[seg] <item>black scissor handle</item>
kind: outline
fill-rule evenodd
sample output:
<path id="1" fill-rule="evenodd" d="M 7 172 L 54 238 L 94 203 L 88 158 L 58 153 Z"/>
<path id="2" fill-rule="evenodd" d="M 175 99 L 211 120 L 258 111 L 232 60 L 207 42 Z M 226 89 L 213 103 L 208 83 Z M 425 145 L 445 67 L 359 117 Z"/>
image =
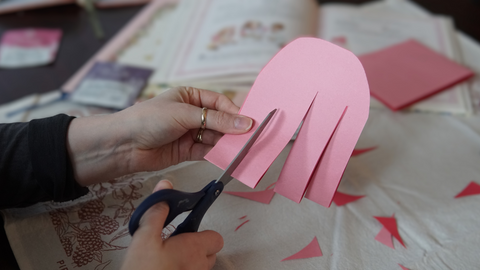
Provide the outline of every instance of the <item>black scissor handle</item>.
<path id="1" fill-rule="evenodd" d="M 195 193 L 190 193 L 169 189 L 162 190 L 155 192 L 148 197 L 137 207 L 132 216 L 129 223 L 129 231 L 132 237 L 137 229 L 138 229 L 140 220 L 147 210 L 154 205 L 163 201 L 169 205 L 169 213 L 165 222 L 164 227 L 170 223 L 179 215 L 187 211 L 192 211 L 187 217 L 176 229 L 171 236 L 172 236 L 186 232 L 196 232 L 204 215 L 206 212 L 223 190 L 223 183 L 221 182 L 216 183 L 216 180 L 211 182 L 200 191 Z"/>

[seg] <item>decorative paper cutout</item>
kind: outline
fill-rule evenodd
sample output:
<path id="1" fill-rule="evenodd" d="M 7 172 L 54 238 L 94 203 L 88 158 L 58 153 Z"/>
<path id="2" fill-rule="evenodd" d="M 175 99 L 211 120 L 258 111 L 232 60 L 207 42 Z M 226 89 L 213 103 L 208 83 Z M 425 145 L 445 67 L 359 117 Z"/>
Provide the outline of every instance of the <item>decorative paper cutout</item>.
<path id="1" fill-rule="evenodd" d="M 407 268 L 400 264 L 398 264 L 402 269 L 403 270 L 411 270 Z"/>
<path id="2" fill-rule="evenodd" d="M 377 241 L 393 249 L 394 249 L 392 234 L 384 227 L 382 227 L 382 228 L 375 238 Z"/>
<path id="3" fill-rule="evenodd" d="M 323 256 L 322 252 L 318 243 L 317 237 L 313 237 L 315 238 L 304 248 L 298 252 L 280 261 L 309 258 L 315 257 L 319 257 Z"/>
<path id="4" fill-rule="evenodd" d="M 354 149 L 351 156 L 354 157 L 352 156 L 357 156 L 362 154 L 373 150 L 377 148 L 376 145 L 375 147 L 360 149 Z"/>
<path id="5" fill-rule="evenodd" d="M 324 206 L 329 206 L 356 143 L 368 117 L 370 99 L 367 80 L 360 62 L 352 53 L 328 42 L 314 38 L 299 38 L 286 46 L 267 64 L 257 78 L 239 114 L 251 117 L 256 121 L 251 131 L 241 135 L 225 135 L 204 158 L 221 168 L 225 169 L 258 126 L 259 122 L 275 107 L 279 110 L 232 176 L 251 187 L 255 187 L 268 168 L 292 137 L 302 120 L 304 121 L 284 166 L 274 190 L 282 195 L 295 201 L 299 202 L 307 189 L 306 197 Z"/>
<path id="6" fill-rule="evenodd" d="M 245 224 L 249 222 L 251 220 L 247 220 L 245 221 L 237 227 L 236 227 L 235 231 L 236 231 Z"/>
<path id="7" fill-rule="evenodd" d="M 394 111 L 402 109 L 435 94 L 471 77 L 474 73 L 470 70 L 456 63 L 414 40 L 411 40 L 368 54 L 358 57 L 362 63 L 368 78 L 372 96 L 373 96 Z"/>
<path id="8" fill-rule="evenodd" d="M 274 191 L 273 189 L 270 189 L 262 191 L 244 192 L 232 192 L 226 191 L 222 192 L 224 193 L 240 197 L 258 202 L 266 204 L 270 203 L 274 195 Z"/>
<path id="9" fill-rule="evenodd" d="M 454 197 L 457 198 L 474 195 L 479 195 L 480 193 L 480 185 L 473 181 L 467 185 L 467 187 Z"/>
<path id="10" fill-rule="evenodd" d="M 359 196 L 342 193 L 338 191 L 337 190 L 333 199 L 334 203 L 338 206 L 341 206 L 365 197 L 364 195 Z"/>
<path id="11" fill-rule="evenodd" d="M 406 247 L 404 244 L 402 239 L 399 234 L 395 217 L 375 217 L 374 215 L 374 218 L 378 220 L 392 235 L 395 238 L 406 248 Z"/>

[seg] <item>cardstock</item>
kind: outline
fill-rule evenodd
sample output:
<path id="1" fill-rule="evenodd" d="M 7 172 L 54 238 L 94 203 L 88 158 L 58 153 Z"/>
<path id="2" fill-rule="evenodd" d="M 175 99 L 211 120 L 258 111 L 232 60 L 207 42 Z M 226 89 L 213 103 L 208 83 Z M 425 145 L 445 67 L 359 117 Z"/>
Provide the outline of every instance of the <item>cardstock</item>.
<path id="1" fill-rule="evenodd" d="M 403 270 L 411 270 L 407 268 L 400 264 L 398 264 L 402 269 Z"/>
<path id="2" fill-rule="evenodd" d="M 333 199 L 334 203 L 338 206 L 341 206 L 360 199 L 366 196 L 363 195 L 359 196 L 342 193 L 338 191 L 337 190 Z"/>
<path id="3" fill-rule="evenodd" d="M 141 68 L 109 62 L 97 62 L 80 83 L 75 91 L 71 96 L 72 101 L 80 103 L 118 109 L 123 109 L 129 106 L 133 105 L 137 96 L 147 83 L 149 78 L 153 71 L 152 69 Z"/>
<path id="4" fill-rule="evenodd" d="M 248 186 L 255 187 L 268 168 L 292 137 L 303 119 L 304 121 L 287 159 L 274 191 L 299 203 L 306 188 L 308 198 L 324 206 L 329 206 L 347 163 L 368 117 L 370 99 L 367 80 L 360 62 L 352 53 L 328 42 L 314 38 L 299 38 L 286 46 L 267 64 L 257 78 L 239 113 L 253 118 L 256 122 L 251 131 L 242 135 L 225 135 L 204 158 L 223 169 L 228 165 L 248 139 L 261 121 L 272 109 L 277 108 L 277 113 L 237 169 L 232 175 Z"/>
<path id="5" fill-rule="evenodd" d="M 359 57 L 366 72 L 370 87 L 371 95 L 383 103 L 393 111 L 400 110 L 417 102 L 433 95 L 473 76 L 473 72 L 467 68 L 460 65 L 414 40 L 411 40 L 389 47 L 379 51 L 363 55 Z"/>
<path id="6" fill-rule="evenodd" d="M 270 203 L 274 195 L 274 193 L 273 189 L 269 189 L 262 191 L 242 192 L 232 192 L 226 191 L 222 192 L 224 193 L 240 197 L 258 202 L 266 204 Z"/>
<path id="7" fill-rule="evenodd" d="M 374 215 L 374 218 L 378 220 L 392 235 L 395 238 L 402 244 L 402 246 L 406 247 L 402 239 L 399 234 L 395 217 L 375 217 Z"/>
<path id="8" fill-rule="evenodd" d="M 473 181 L 468 184 L 467 187 L 454 197 L 457 198 L 474 195 L 479 195 L 480 193 L 480 185 Z"/>
<path id="9" fill-rule="evenodd" d="M 56 56 L 62 35 L 62 31 L 59 29 L 50 29 L 29 28 L 25 29 L 19 29 L 7 31 L 4 33 L 0 42 L 0 68 L 17 68 L 38 66 L 47 64 L 53 62 Z"/>
<path id="10" fill-rule="evenodd" d="M 394 249 L 392 234 L 384 227 L 382 227 L 382 228 L 375 238 L 377 241 L 393 249 Z"/>
<path id="11" fill-rule="evenodd" d="M 315 238 L 304 248 L 298 252 L 288 257 L 283 259 L 282 261 L 298 259 L 302 259 L 315 257 L 319 257 L 323 256 L 323 255 L 318 242 L 317 237 L 313 237 Z"/>
<path id="12" fill-rule="evenodd" d="M 371 148 L 358 149 L 354 149 L 354 151 L 353 151 L 351 156 L 354 157 L 352 156 L 357 156 L 371 151 L 377 148 L 378 147 L 369 147 Z"/>

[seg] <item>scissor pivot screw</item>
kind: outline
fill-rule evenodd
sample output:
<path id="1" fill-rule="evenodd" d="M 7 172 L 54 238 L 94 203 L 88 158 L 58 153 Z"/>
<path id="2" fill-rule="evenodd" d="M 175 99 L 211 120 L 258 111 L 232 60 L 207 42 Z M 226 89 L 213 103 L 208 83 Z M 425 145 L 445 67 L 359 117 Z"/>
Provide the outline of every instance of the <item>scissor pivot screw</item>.
<path id="1" fill-rule="evenodd" d="M 220 190 L 216 190 L 215 195 L 216 196 L 218 196 L 220 194 Z"/>

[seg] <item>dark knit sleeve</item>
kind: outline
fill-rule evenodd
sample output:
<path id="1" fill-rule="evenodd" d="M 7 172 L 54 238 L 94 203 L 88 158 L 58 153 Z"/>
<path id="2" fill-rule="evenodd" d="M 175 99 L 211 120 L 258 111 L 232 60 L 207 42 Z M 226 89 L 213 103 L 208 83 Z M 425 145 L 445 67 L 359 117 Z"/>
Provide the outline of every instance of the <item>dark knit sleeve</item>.
<path id="1" fill-rule="evenodd" d="M 73 118 L 64 114 L 43 119 L 33 120 L 27 123 L 0 124 L 0 208 L 24 207 L 42 201 L 54 200 L 58 202 L 72 200 L 86 194 L 88 189 L 79 185 L 74 179 L 72 166 L 67 151 L 66 143 L 68 127 Z"/>

